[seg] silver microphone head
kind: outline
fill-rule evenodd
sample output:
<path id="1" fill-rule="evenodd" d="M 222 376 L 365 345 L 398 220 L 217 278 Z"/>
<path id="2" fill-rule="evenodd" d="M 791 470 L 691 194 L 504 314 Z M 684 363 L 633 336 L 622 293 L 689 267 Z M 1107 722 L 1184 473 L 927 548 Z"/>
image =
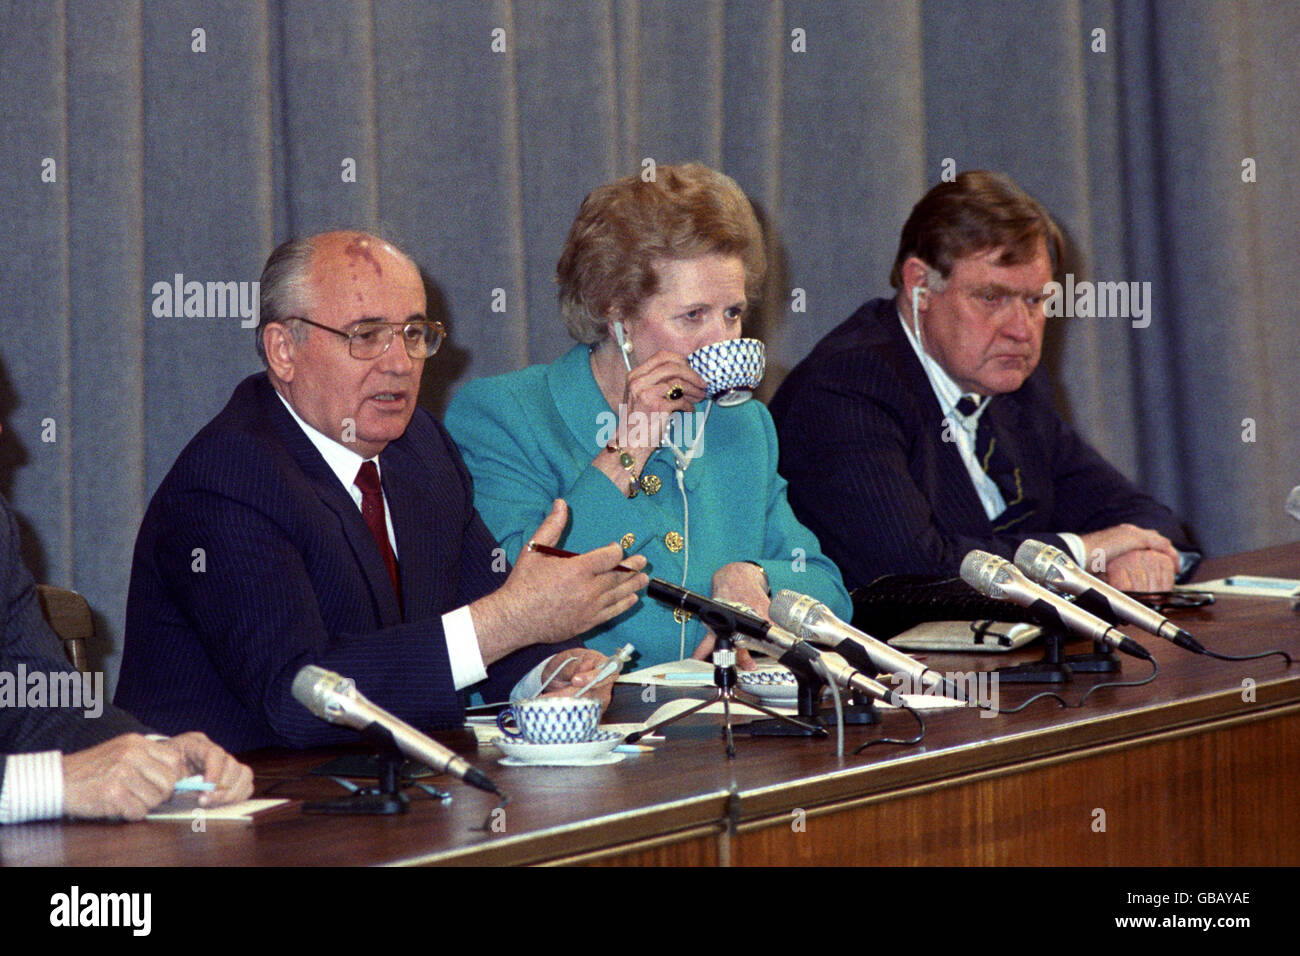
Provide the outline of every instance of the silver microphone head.
<path id="1" fill-rule="evenodd" d="M 305 665 L 295 677 L 291 689 L 292 696 L 316 716 L 335 723 L 344 712 L 339 697 L 349 698 L 356 696 L 354 681 L 316 665 Z"/>
<path id="2" fill-rule="evenodd" d="M 1286 506 L 1287 512 L 1293 517 L 1300 521 L 1300 484 L 1292 489 L 1287 499 Z"/>
<path id="3" fill-rule="evenodd" d="M 1073 563 L 1069 556 L 1060 549 L 1042 542 L 1027 538 L 1016 550 L 1014 564 L 1032 580 L 1045 584 L 1052 584 L 1063 580 L 1063 567 Z"/>
<path id="4" fill-rule="evenodd" d="M 804 638 L 808 637 L 804 627 L 816 625 L 823 620 L 821 604 L 811 597 L 786 589 L 781 589 L 774 594 L 769 607 L 768 616 L 774 623 Z"/>
<path id="5" fill-rule="evenodd" d="M 966 583 L 979 592 L 996 599 L 1005 599 L 1004 588 L 1014 580 L 1013 565 L 1005 559 L 982 550 L 976 549 L 968 553 L 961 563 L 960 576 Z"/>

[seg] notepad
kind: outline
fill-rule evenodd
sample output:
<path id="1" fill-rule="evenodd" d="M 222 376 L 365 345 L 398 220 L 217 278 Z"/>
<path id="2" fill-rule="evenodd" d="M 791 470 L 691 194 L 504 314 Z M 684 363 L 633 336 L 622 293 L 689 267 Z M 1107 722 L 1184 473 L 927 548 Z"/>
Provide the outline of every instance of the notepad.
<path id="1" fill-rule="evenodd" d="M 1221 595 L 1287 598 L 1300 598 L 1300 580 L 1252 575 L 1234 575 L 1223 578 L 1175 587 L 1177 591 L 1205 592 Z"/>
<path id="2" fill-rule="evenodd" d="M 213 807 L 199 807 L 197 802 L 191 801 L 189 806 L 176 806 L 174 797 L 146 816 L 147 821 L 158 822 L 179 821 L 190 822 L 201 817 L 205 822 L 226 821 L 249 822 L 257 814 L 289 802 L 287 799 L 274 799 L 270 798 L 252 799 L 233 804 Z"/>

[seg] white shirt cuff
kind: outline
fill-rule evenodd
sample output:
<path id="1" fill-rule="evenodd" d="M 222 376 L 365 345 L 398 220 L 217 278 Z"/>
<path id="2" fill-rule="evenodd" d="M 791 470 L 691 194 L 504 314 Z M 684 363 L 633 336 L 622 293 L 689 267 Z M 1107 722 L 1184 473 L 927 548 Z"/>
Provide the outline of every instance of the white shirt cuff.
<path id="1" fill-rule="evenodd" d="M 58 751 L 44 752 L 9 756 L 6 760 L 3 786 L 0 790 L 0 824 L 61 818 L 63 814 L 63 785 L 62 754 Z"/>
<path id="2" fill-rule="evenodd" d="M 487 679 L 487 675 L 469 607 L 464 606 L 442 615 L 442 621 L 454 686 L 457 691 Z"/>
<path id="3" fill-rule="evenodd" d="M 1086 548 L 1080 535 L 1072 533 L 1062 532 L 1056 533 L 1065 543 L 1069 549 L 1076 564 L 1081 568 L 1087 570 L 1086 565 L 1087 557 Z"/>

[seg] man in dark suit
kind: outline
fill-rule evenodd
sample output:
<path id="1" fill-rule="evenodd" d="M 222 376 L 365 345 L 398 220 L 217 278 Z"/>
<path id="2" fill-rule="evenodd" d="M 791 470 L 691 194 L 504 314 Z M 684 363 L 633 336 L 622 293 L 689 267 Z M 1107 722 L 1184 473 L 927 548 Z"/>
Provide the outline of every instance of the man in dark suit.
<path id="1" fill-rule="evenodd" d="M 889 573 L 955 575 L 965 554 L 978 547 L 1010 559 L 1025 538 L 1041 539 L 1062 549 L 1121 589 L 1165 590 L 1199 558 L 1181 524 L 1168 509 L 1137 489 L 1072 430 L 1053 410 L 1049 383 L 1038 367 L 1044 328 L 1045 288 L 1059 268 L 1063 240 L 1045 209 L 1004 176 L 976 170 L 934 187 L 914 208 L 904 228 L 891 277 L 895 297 L 870 301 L 825 337 L 787 377 L 770 405 L 780 438 L 780 470 L 789 482 L 789 499 L 797 516 L 813 530 L 852 588 Z"/>
<path id="2" fill-rule="evenodd" d="M 130 715 L 98 698 L 98 692 L 77 693 L 65 701 L 63 691 L 93 684 L 71 668 L 39 608 L 35 586 L 20 557 L 17 524 L 6 500 L 0 498 L 0 667 L 0 824 L 61 817 L 139 819 L 170 796 L 177 780 L 198 772 L 217 787 L 199 799 L 203 806 L 246 799 L 252 791 L 252 772 L 199 733 L 185 733 L 169 739 L 148 739 L 149 730 Z"/>
<path id="3" fill-rule="evenodd" d="M 185 449 L 151 501 L 137 540 L 128 602 L 126 635 L 117 702 L 159 727 L 197 726 L 235 752 L 271 745 L 302 747 L 356 739 L 351 731 L 326 725 L 291 697 L 291 683 L 301 667 L 312 663 L 353 678 L 361 694 L 415 726 L 430 729 L 459 725 L 463 718 L 462 693 L 477 687 L 489 701 L 534 693 L 559 668 L 547 691 L 572 694 L 588 683 L 605 658 L 570 639 L 631 607 L 647 577 L 615 570 L 623 555 L 617 543 L 565 561 L 526 551 L 511 568 L 473 507 L 470 478 L 452 441 L 435 417 L 416 405 L 423 365 L 442 340 L 442 326 L 427 319 L 424 282 L 415 264 L 395 247 L 364 233 L 336 232 L 285 243 L 271 254 L 262 277 L 258 349 L 268 369 L 241 382 L 225 408 Z M 567 517 L 558 500 L 533 540 L 554 545 Z M 644 559 L 626 560 L 637 571 Z"/>

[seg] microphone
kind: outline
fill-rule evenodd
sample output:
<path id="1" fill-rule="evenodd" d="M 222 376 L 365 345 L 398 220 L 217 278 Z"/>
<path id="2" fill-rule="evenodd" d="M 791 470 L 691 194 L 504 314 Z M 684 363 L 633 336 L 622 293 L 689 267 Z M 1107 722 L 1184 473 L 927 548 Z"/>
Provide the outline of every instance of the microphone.
<path id="1" fill-rule="evenodd" d="M 1124 635 L 1106 622 L 1031 581 L 1009 561 L 984 551 L 976 549 L 968 553 L 961 563 L 960 575 L 966 583 L 981 593 L 1025 607 L 1031 607 L 1055 620 L 1065 627 L 1095 641 L 1101 641 L 1125 653 L 1147 660 L 1152 660 L 1148 651 L 1134 640 Z"/>
<path id="2" fill-rule="evenodd" d="M 1189 633 L 1152 609 L 1081 568 L 1061 549 L 1028 538 L 1019 547 L 1015 555 L 1015 565 L 1035 582 L 1102 604 L 1118 619 L 1133 624 L 1154 635 L 1166 639 L 1187 650 L 1202 654 L 1206 651 Z"/>
<path id="3" fill-rule="evenodd" d="M 771 625 L 766 619 L 723 602 L 712 599 L 657 578 L 651 578 L 646 590 L 647 595 L 666 604 L 683 609 L 699 617 L 702 622 L 716 632 L 722 630 L 734 632 L 755 638 L 762 638 L 766 636 Z"/>
<path id="4" fill-rule="evenodd" d="M 848 658 L 855 652 L 865 654 L 874 666 L 883 672 L 905 675 L 919 691 L 938 686 L 945 696 L 971 703 L 965 692 L 952 682 L 915 659 L 838 619 L 827 606 L 808 596 L 783 588 L 773 596 L 769 612 L 773 621 L 811 642 L 840 651 Z"/>
<path id="5" fill-rule="evenodd" d="M 773 655 L 788 665 L 792 662 L 804 662 L 829 681 L 845 689 L 859 692 L 878 700 L 884 700 L 897 707 L 905 706 L 900 695 L 860 671 L 839 655 L 830 655 L 811 646 L 799 637 L 759 616 L 726 603 L 709 598 L 653 577 L 647 588 L 648 595 L 667 604 L 687 610 L 697 615 L 703 623 L 716 631 L 720 629 L 731 631 L 738 635 L 738 643 L 746 647 L 755 647 Z"/>
<path id="6" fill-rule="evenodd" d="M 1292 489 L 1287 499 L 1286 506 L 1287 513 L 1298 520 L 1300 520 L 1300 484 Z"/>
<path id="7" fill-rule="evenodd" d="M 744 636 L 739 640 L 743 646 L 760 649 L 775 656 L 788 666 L 797 661 L 804 662 L 827 680 L 846 690 L 859 693 L 901 708 L 907 707 L 900 694 L 860 671 L 836 652 L 818 649 L 799 637 L 780 627 L 771 624 L 764 638 Z"/>
<path id="8" fill-rule="evenodd" d="M 488 777 L 454 752 L 368 700 L 356 690 L 353 680 L 315 665 L 306 665 L 295 676 L 292 686 L 292 696 L 316 716 L 330 723 L 363 730 L 375 723 L 389 732 L 397 746 L 407 757 L 440 772 L 447 772 L 482 790 L 504 796 Z"/>

